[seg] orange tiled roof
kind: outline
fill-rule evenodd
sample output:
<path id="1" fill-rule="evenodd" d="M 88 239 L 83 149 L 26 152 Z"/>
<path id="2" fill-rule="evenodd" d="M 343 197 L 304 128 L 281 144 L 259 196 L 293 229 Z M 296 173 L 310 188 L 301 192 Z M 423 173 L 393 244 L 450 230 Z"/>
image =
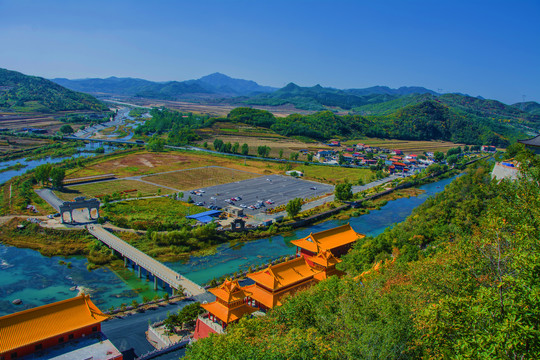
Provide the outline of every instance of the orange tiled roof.
<path id="1" fill-rule="evenodd" d="M 317 253 L 327 250 L 331 250 L 336 248 L 353 242 L 360 238 L 364 238 L 365 235 L 355 232 L 349 224 L 347 224 L 335 228 L 319 232 L 314 234 L 312 233 L 308 236 L 304 238 L 292 241 L 290 242 L 294 245 L 312 252 Z"/>
<path id="2" fill-rule="evenodd" d="M 258 309 L 250 306 L 244 303 L 236 307 L 230 308 L 216 301 L 211 303 L 205 304 L 201 304 L 202 308 L 214 315 L 227 324 L 239 319 L 245 314 L 250 314 Z"/>
<path id="3" fill-rule="evenodd" d="M 268 308 L 273 308 L 276 306 L 281 306 L 281 304 L 275 296 L 270 292 L 260 287 L 255 284 L 244 286 L 244 290 L 248 293 L 251 298 L 256 300 Z"/>
<path id="4" fill-rule="evenodd" d="M 246 298 L 246 295 L 240 286 L 237 280 L 232 281 L 227 279 L 223 284 L 215 288 L 208 289 L 209 291 L 217 297 L 227 302 L 235 301 Z"/>
<path id="5" fill-rule="evenodd" d="M 309 258 L 310 261 L 314 263 L 318 264 L 322 266 L 327 267 L 334 265 L 335 265 L 343 260 L 337 259 L 329 250 L 325 250 L 320 253 L 314 256 Z"/>
<path id="6" fill-rule="evenodd" d="M 49 338 L 53 337 L 85 327 L 97 324 L 108 318 L 108 316 L 104 314 L 93 304 L 88 295 L 82 295 L 69 299 L 7 315 L 0 318 L 0 353 L 8 352 L 23 346 L 39 342 Z"/>
<path id="7" fill-rule="evenodd" d="M 319 271 L 309 266 L 309 265 L 303 257 L 299 257 L 276 265 L 270 266 L 266 269 L 253 273 L 247 274 L 247 276 L 256 282 L 270 289 L 276 290 L 308 278 L 319 272 Z"/>

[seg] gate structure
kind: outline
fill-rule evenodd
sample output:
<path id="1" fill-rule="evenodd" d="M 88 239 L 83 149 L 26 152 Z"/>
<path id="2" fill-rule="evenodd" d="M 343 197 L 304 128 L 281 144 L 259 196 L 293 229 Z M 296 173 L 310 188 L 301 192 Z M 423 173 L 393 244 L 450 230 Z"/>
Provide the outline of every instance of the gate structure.
<path id="1" fill-rule="evenodd" d="M 76 222 L 73 218 L 73 211 L 79 209 L 87 209 L 89 221 L 97 220 L 99 217 L 99 211 L 100 203 L 98 199 L 85 199 L 85 197 L 77 197 L 72 201 L 66 201 L 59 206 L 61 221 L 62 223 L 66 223 L 64 220 L 64 214 L 67 212 L 70 216 L 68 223 L 72 223 Z M 96 216 L 94 219 L 92 216 L 92 211 L 94 208 L 96 211 Z"/>

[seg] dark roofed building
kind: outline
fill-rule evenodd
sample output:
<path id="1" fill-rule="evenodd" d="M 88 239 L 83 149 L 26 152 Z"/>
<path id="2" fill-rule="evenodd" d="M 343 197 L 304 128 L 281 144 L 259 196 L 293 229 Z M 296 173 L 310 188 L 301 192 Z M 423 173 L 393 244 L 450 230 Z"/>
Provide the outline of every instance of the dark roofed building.
<path id="1" fill-rule="evenodd" d="M 538 154 L 540 154 L 540 135 L 537 136 L 530 139 L 522 140 L 518 140 L 518 142 L 523 144 L 527 146 L 526 147 Z"/>

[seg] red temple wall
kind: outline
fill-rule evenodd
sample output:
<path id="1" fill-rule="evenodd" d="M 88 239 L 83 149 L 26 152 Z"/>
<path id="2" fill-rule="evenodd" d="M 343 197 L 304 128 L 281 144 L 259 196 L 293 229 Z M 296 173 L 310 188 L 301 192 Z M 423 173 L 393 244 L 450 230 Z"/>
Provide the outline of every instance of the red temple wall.
<path id="1" fill-rule="evenodd" d="M 0 359 L 4 359 L 7 360 L 13 358 L 10 356 L 14 353 L 17 353 L 16 359 L 36 352 L 45 349 L 64 343 L 68 342 L 74 339 L 77 339 L 90 334 L 101 331 L 101 324 L 95 324 L 97 325 L 92 325 L 79 329 L 61 334 L 56 335 L 42 341 L 23 346 L 8 352 L 0 353 Z M 41 349 L 35 349 L 40 343 L 41 345 Z M 63 337 L 63 341 L 59 343 L 59 339 Z M 95 326 L 97 329 L 96 331 L 92 331 Z M 73 334 L 73 339 L 68 337 Z"/>

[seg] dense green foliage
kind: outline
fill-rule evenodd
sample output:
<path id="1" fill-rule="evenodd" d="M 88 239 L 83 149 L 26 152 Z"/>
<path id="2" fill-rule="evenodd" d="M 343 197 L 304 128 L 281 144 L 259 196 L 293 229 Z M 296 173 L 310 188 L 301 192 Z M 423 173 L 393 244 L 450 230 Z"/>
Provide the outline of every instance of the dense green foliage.
<path id="1" fill-rule="evenodd" d="M 277 118 L 267 111 L 248 108 L 237 108 L 231 111 L 227 118 L 231 121 L 245 123 L 251 125 L 269 128 L 284 136 L 300 136 L 323 141 L 335 138 L 357 138 L 362 136 L 411 140 L 442 140 L 472 144 L 487 144 L 499 146 L 505 146 L 510 143 L 508 137 L 504 138 L 501 134 L 505 134 L 513 138 L 515 131 L 501 129 L 500 135 L 495 133 L 487 126 L 468 117 L 460 115 L 447 106 L 435 100 L 428 100 L 417 104 L 407 106 L 385 116 L 377 116 L 365 117 L 358 115 L 347 115 L 339 116 L 330 111 L 323 111 L 308 115 L 293 114 L 283 118 Z"/>
<path id="2" fill-rule="evenodd" d="M 538 276 L 540 260 L 540 161 L 530 158 L 521 158 L 522 166 L 528 173 L 528 177 L 518 181 L 492 181 L 487 163 L 470 169 L 467 174 L 457 179 L 440 194 L 424 203 L 405 221 L 375 238 L 369 237 L 360 240 L 344 259 L 341 267 L 351 274 L 343 279 L 332 278 L 292 297 L 262 318 L 242 319 L 237 325 L 229 326 L 226 335 L 213 336 L 192 344 L 185 359 L 418 359 L 474 358 L 479 359 L 534 359 L 540 357 L 539 327 L 540 305 L 540 280 Z"/>
<path id="3" fill-rule="evenodd" d="M 302 199 L 300 198 L 296 198 L 291 200 L 287 203 L 286 208 L 285 208 L 289 217 L 292 218 L 296 217 L 300 212 L 302 207 Z"/>
<path id="4" fill-rule="evenodd" d="M 164 321 L 165 328 L 170 332 L 175 332 L 172 330 L 176 327 L 180 327 L 186 324 L 191 324 L 196 320 L 198 315 L 204 312 L 204 309 L 201 307 L 199 302 L 195 302 L 185 306 L 176 313 L 168 314 L 167 318 Z"/>
<path id="5" fill-rule="evenodd" d="M 208 116 L 200 115 L 195 116 L 191 113 L 186 114 L 166 109 L 159 109 L 155 108 L 150 111 L 152 118 L 148 120 L 143 124 L 138 126 L 135 130 L 135 134 L 140 135 L 150 135 L 154 134 L 159 135 L 167 132 L 167 144 L 175 146 L 184 145 L 201 138 L 192 130 L 203 126 L 208 119 Z"/>
<path id="6" fill-rule="evenodd" d="M 540 104 L 536 102 L 532 101 L 528 101 L 530 102 L 525 102 L 513 104 L 512 106 L 521 110 L 529 113 L 535 115 L 539 115 L 540 117 Z"/>
<path id="7" fill-rule="evenodd" d="M 346 183 L 341 183 L 336 185 L 335 188 L 335 198 L 338 200 L 344 201 L 349 200 L 351 199 L 353 195 L 352 190 L 352 184 L 348 182 L 344 182 Z"/>
<path id="8" fill-rule="evenodd" d="M 0 107 L 3 111 L 28 112 L 43 112 L 47 113 L 52 112 L 72 110 L 82 110 L 107 111 L 108 107 L 90 95 L 79 93 L 65 88 L 51 81 L 38 77 L 25 75 L 21 73 L 0 68 Z"/>
<path id="9" fill-rule="evenodd" d="M 383 102 L 394 99 L 396 95 L 376 93 L 362 94 L 360 95 L 353 92 L 330 88 L 324 88 L 319 85 L 312 87 L 302 87 L 290 82 L 287 86 L 274 92 L 267 94 L 261 94 L 244 101 L 245 103 L 253 105 L 264 105 L 275 106 L 287 104 L 291 104 L 300 109 L 311 110 L 323 110 L 327 107 L 339 107 L 343 109 L 349 109 L 366 104 Z"/>

